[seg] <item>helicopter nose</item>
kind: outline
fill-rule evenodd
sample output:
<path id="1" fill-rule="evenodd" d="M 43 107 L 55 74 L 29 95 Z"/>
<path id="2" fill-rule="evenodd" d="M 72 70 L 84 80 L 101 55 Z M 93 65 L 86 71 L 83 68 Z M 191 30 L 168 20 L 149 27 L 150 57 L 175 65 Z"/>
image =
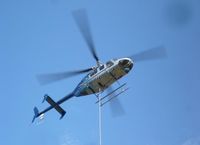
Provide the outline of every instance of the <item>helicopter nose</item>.
<path id="1" fill-rule="evenodd" d="M 133 65 L 133 61 L 129 58 L 123 58 L 123 59 L 119 61 L 119 65 L 123 68 L 126 73 L 127 73 L 132 69 Z"/>

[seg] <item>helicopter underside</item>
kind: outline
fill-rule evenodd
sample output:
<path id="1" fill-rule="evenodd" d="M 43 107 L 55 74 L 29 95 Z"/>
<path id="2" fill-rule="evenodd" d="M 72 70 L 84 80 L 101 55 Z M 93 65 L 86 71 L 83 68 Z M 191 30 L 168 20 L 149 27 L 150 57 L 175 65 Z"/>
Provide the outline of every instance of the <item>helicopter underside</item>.
<path id="1" fill-rule="evenodd" d="M 92 94 L 97 93 L 98 93 L 105 90 L 106 89 L 114 83 L 119 79 L 125 75 L 128 74 L 119 66 L 117 65 L 113 67 L 107 70 L 106 70 L 100 74 L 97 74 L 99 75 L 95 77 L 90 79 L 86 84 L 87 84 L 86 86 L 82 88 L 78 96 L 83 96 Z"/>

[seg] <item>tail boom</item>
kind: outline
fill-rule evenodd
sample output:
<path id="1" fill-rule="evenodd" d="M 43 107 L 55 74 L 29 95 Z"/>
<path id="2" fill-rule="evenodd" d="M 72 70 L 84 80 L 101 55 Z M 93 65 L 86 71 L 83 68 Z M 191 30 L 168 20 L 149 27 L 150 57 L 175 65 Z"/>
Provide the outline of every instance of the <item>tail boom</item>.
<path id="1" fill-rule="evenodd" d="M 39 111 L 36 106 L 35 108 L 34 106 L 34 116 L 32 120 L 32 124 L 34 121 L 34 120 L 43 114 L 49 111 L 54 108 L 59 114 L 60 112 L 61 117 L 59 118 L 62 119 L 66 113 L 66 112 L 65 110 L 61 108 L 60 104 L 61 104 L 67 100 L 73 97 L 74 95 L 75 94 L 71 93 L 68 95 L 56 102 L 49 96 L 47 95 L 44 96 L 44 98 L 43 102 L 46 101 L 50 104 L 50 106 L 44 110 L 40 112 Z"/>

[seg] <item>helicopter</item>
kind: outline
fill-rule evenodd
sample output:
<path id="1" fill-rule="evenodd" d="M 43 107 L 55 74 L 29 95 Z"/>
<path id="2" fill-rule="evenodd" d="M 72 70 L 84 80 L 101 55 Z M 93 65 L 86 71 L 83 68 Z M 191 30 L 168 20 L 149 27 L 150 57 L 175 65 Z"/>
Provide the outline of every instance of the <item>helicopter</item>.
<path id="1" fill-rule="evenodd" d="M 51 105 L 39 113 L 38 107 L 34 107 L 34 116 L 31 123 L 33 123 L 36 118 L 43 118 L 44 114 L 54 108 L 61 116 L 60 117 L 61 120 L 65 115 L 66 111 L 59 105 L 66 101 L 73 97 L 78 97 L 85 96 L 93 94 L 97 96 L 98 94 L 103 92 L 106 90 L 111 90 L 106 95 L 96 102 L 102 101 L 109 98 L 101 104 L 103 105 L 115 98 L 122 93 L 129 89 L 125 87 L 126 83 L 121 85 L 118 80 L 123 77 L 129 73 L 133 68 L 135 62 L 149 60 L 160 59 L 166 57 L 166 49 L 160 46 L 146 50 L 130 56 L 116 59 L 112 59 L 104 63 L 101 62 L 97 54 L 95 47 L 90 30 L 90 28 L 87 13 L 85 9 L 80 9 L 72 13 L 72 14 L 75 21 L 83 37 L 84 38 L 91 53 L 96 62 L 96 66 L 80 70 L 66 72 L 47 74 L 42 74 L 38 75 L 38 80 L 42 85 L 47 84 L 74 76 L 87 73 L 85 77 L 84 77 L 73 91 L 64 97 L 57 101 L 54 101 L 50 96 L 46 94 L 42 102 L 47 102 Z M 115 89 L 112 88 L 112 86 L 116 81 L 120 85 Z"/>

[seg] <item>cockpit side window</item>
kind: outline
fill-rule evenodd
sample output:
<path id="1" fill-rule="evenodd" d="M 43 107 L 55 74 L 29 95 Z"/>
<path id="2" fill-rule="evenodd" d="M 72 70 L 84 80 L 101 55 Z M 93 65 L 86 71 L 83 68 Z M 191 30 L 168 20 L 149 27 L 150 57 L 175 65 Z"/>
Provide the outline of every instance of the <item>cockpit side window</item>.
<path id="1" fill-rule="evenodd" d="M 92 73 L 90 75 L 91 77 L 97 73 L 97 69 L 94 69 Z"/>
<path id="2" fill-rule="evenodd" d="M 104 69 L 104 65 L 101 65 L 99 68 L 99 70 L 103 70 Z"/>
<path id="3" fill-rule="evenodd" d="M 107 67 L 111 67 L 114 63 L 111 61 L 109 61 L 106 63 Z"/>

